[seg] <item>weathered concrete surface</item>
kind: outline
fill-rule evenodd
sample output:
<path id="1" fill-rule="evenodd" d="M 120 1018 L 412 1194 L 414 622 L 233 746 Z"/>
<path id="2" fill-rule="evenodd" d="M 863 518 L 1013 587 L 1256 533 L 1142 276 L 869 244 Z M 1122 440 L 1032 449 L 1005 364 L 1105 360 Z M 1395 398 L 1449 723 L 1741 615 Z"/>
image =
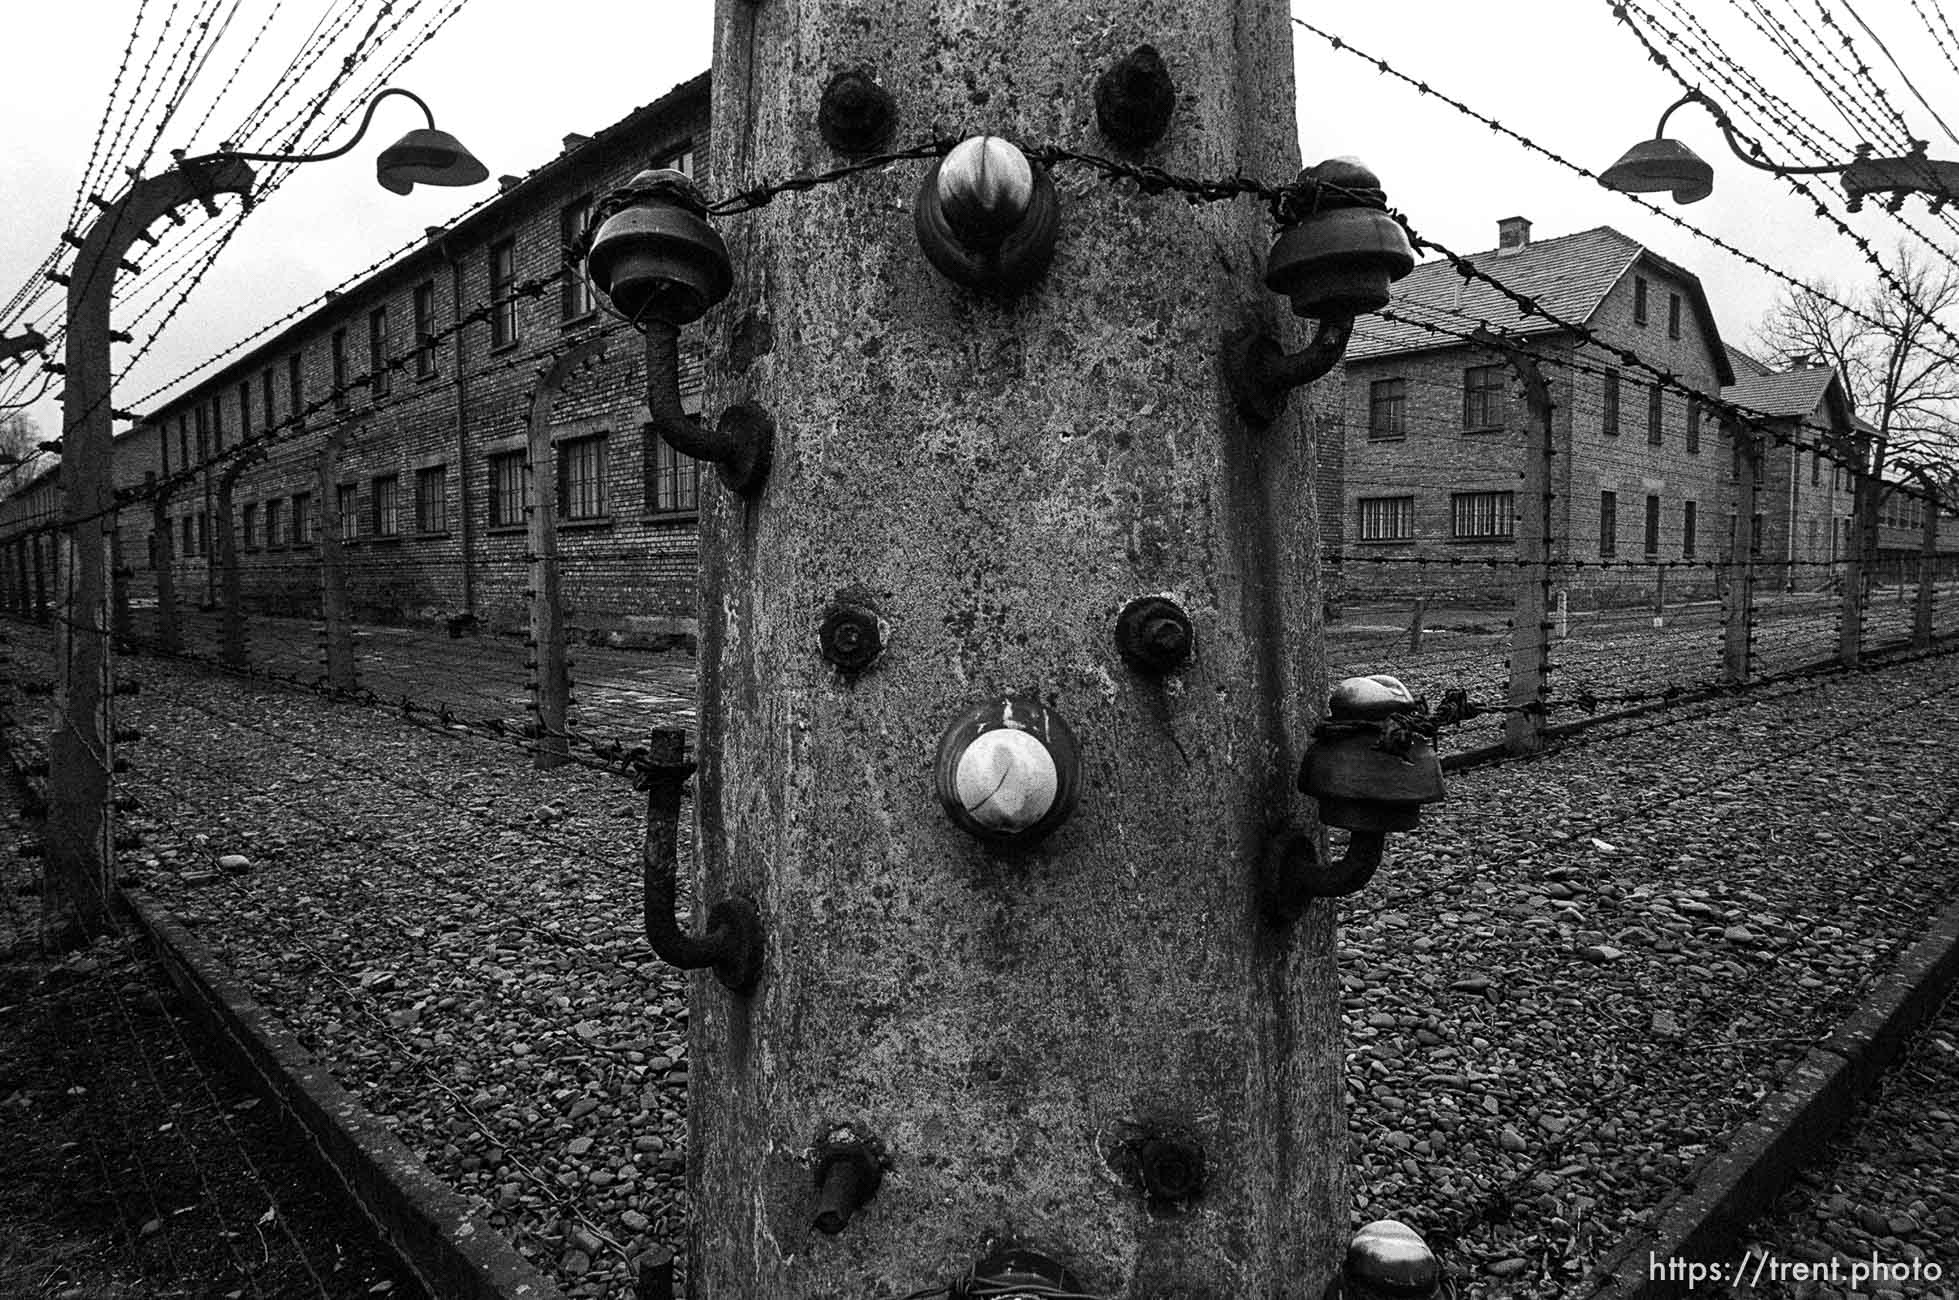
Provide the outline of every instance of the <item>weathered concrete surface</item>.
<path id="1" fill-rule="evenodd" d="M 1018 301 L 994 302 L 940 278 L 912 235 L 920 162 L 855 177 L 720 223 L 736 262 L 736 292 L 709 319 L 708 414 L 745 399 L 764 404 L 778 422 L 774 476 L 753 503 L 704 489 L 699 743 L 704 902 L 745 894 L 765 917 L 767 968 L 752 1000 L 700 980 L 693 1016 L 690 1177 L 699 1221 L 690 1252 L 693 1300 L 899 1295 L 961 1274 L 990 1238 L 1012 1239 L 1064 1259 L 1096 1295 L 1319 1298 L 1346 1239 L 1341 1050 L 1329 905 L 1276 932 L 1257 913 L 1254 878 L 1273 826 L 1309 815 L 1290 785 L 1325 689 L 1318 652 L 1310 397 L 1265 431 L 1241 424 L 1219 377 L 1221 336 L 1282 310 L 1258 282 L 1273 229 L 1254 199 L 1199 207 L 1058 167 L 1062 233 L 1051 273 Z M 836 165 L 814 124 L 821 89 L 837 71 L 868 70 L 899 102 L 894 145 L 984 132 L 1114 154 L 1094 129 L 1093 84 L 1104 67 L 1146 40 L 1163 53 L 1180 94 L 1167 137 L 1138 158 L 1186 175 L 1291 178 L 1297 171 L 1288 13 L 1276 0 L 1150 0 L 1110 10 L 1046 0 L 722 1 L 715 50 L 714 169 L 719 194 Z M 1085 794 L 1071 822 L 1019 858 L 990 852 L 949 824 L 930 785 L 939 733 L 973 704 L 1010 693 L 1033 694 L 1068 719 L 1083 744 Z M 1209 1190 L 1188 1213 L 1154 1215 L 1108 1165 L 1108 1145 L 1130 1123 L 1187 1130 L 1209 1153 Z M 890 1163 L 878 1197 L 837 1237 L 813 1232 L 812 1145 L 842 1121 L 877 1133 Z M 1117 610 L 1149 592 L 1176 598 L 1197 625 L 1196 662 L 1165 682 L 1132 674 L 1112 642 Z M 847 593 L 890 623 L 890 647 L 875 668 L 848 681 L 820 660 L 815 631 L 827 603 Z"/>

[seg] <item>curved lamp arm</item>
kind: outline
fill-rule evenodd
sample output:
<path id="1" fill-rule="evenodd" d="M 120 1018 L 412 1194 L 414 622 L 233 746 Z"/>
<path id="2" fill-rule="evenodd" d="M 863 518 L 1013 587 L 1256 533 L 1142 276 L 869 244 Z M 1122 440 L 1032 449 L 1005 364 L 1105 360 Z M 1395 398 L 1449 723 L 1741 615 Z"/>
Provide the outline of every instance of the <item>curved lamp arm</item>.
<path id="1" fill-rule="evenodd" d="M 275 153 L 251 153 L 223 149 L 210 157 L 226 157 L 252 161 L 291 163 L 307 163 L 334 159 L 343 156 L 352 150 L 364 136 L 380 103 L 390 96 L 403 96 L 414 102 L 424 113 L 428 129 L 435 130 L 435 120 L 431 109 L 417 94 L 404 88 L 388 87 L 379 92 L 369 101 L 356 134 L 341 147 L 325 152 L 304 155 Z"/>
<path id="2" fill-rule="evenodd" d="M 1796 166 L 1771 163 L 1750 156 L 1736 136 L 1726 115 L 1699 90 L 1690 90 L 1663 113 L 1655 132 L 1655 139 L 1663 138 L 1668 120 L 1675 111 L 1690 103 L 1698 103 L 1707 110 L 1722 133 L 1731 151 L 1743 163 L 1757 169 L 1780 174 L 1808 175 L 1840 173 L 1852 164 L 1847 163 L 1804 166 Z"/>

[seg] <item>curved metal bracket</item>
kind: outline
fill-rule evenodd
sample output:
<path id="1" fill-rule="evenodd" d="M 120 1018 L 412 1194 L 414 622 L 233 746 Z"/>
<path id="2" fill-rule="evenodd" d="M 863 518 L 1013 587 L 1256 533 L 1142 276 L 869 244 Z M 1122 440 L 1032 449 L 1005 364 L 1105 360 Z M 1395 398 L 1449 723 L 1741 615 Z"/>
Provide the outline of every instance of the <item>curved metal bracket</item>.
<path id="1" fill-rule="evenodd" d="M 1237 332 L 1226 339 L 1223 356 L 1225 377 L 1240 414 L 1248 423 L 1263 426 L 1271 424 L 1285 408 L 1291 390 L 1325 376 L 1341 359 L 1350 341 L 1354 320 L 1350 317 L 1321 320 L 1311 341 L 1302 351 L 1287 354 L 1273 336 L 1254 328 Z"/>
<path id="2" fill-rule="evenodd" d="M 642 766 L 640 782 L 649 797 L 643 852 L 644 926 L 649 943 L 664 962 L 683 970 L 710 968 L 722 984 L 740 995 L 752 992 L 760 976 L 763 951 L 760 916 L 752 901 L 729 897 L 709 909 L 706 933 L 697 937 L 682 929 L 675 915 L 677 900 L 677 844 L 682 788 L 696 766 L 681 759 L 684 737 L 679 733 L 658 733 Z"/>
<path id="3" fill-rule="evenodd" d="M 680 394 L 678 356 L 679 326 L 658 320 L 645 323 L 649 426 L 679 453 L 715 464 L 723 484 L 739 495 L 752 498 L 762 490 L 772 463 L 775 422 L 765 409 L 753 403 L 740 403 L 723 413 L 712 431 L 683 411 Z"/>
<path id="4" fill-rule="evenodd" d="M 1357 892 L 1369 883 L 1385 861 L 1385 831 L 1352 830 L 1345 854 L 1331 864 L 1322 862 L 1310 836 L 1296 831 L 1281 833 L 1268 849 L 1263 866 L 1264 879 L 1260 890 L 1265 911 L 1274 924 L 1288 924 L 1299 919 L 1313 899 L 1344 897 Z"/>

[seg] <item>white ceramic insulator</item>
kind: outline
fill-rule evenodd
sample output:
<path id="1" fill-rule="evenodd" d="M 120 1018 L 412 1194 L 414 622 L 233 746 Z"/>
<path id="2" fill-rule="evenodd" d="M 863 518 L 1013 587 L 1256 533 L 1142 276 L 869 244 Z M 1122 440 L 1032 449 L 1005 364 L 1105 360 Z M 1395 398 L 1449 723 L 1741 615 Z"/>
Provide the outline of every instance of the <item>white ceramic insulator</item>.
<path id="1" fill-rule="evenodd" d="M 957 231 L 977 233 L 1013 228 L 1032 205 L 1034 181 L 1032 166 L 1024 153 L 1009 141 L 991 135 L 966 139 L 949 151 L 938 172 L 937 188 L 947 220 Z"/>
<path id="2" fill-rule="evenodd" d="M 1041 741 L 1029 733 L 1010 728 L 999 728 L 981 734 L 960 755 L 954 776 L 958 801 L 975 820 L 989 829 L 1008 832 L 1025 830 L 1037 823 L 1055 803 L 1059 789 L 1059 776 L 1053 756 Z"/>

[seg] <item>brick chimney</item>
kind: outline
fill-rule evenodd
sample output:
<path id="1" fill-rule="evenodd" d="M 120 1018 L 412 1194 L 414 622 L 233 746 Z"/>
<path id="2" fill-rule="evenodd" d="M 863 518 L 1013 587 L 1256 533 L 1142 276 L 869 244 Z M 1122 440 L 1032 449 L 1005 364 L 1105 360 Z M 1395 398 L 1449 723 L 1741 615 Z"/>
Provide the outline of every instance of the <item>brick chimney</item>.
<path id="1" fill-rule="evenodd" d="M 562 136 L 562 148 L 564 152 L 569 152 L 578 148 L 589 142 L 592 137 L 588 135 L 577 133 L 570 133 Z"/>
<path id="2" fill-rule="evenodd" d="M 1518 216 L 1499 219 L 1499 239 L 1497 251 L 1501 254 L 1515 253 L 1529 245 L 1531 222 L 1526 218 Z"/>

